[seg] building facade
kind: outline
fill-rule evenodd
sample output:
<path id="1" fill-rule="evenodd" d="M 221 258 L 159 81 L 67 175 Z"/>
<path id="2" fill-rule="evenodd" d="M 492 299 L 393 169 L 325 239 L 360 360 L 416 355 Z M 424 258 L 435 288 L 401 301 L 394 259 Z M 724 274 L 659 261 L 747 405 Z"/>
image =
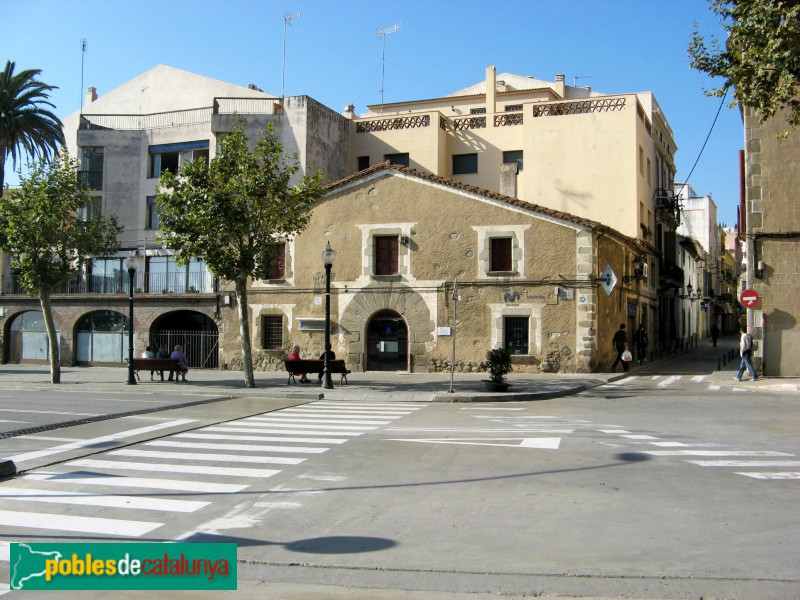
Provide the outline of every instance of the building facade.
<path id="1" fill-rule="evenodd" d="M 745 107 L 743 114 L 745 141 L 743 173 L 743 194 L 740 215 L 739 231 L 746 244 L 747 267 L 742 280 L 742 287 L 756 291 L 761 299 L 756 306 L 747 310 L 746 322 L 759 344 L 753 355 L 757 368 L 768 376 L 800 376 L 800 363 L 797 359 L 800 349 L 800 277 L 798 271 L 800 263 L 800 172 L 795 166 L 800 160 L 800 132 L 795 130 L 784 137 L 787 126 L 785 113 L 779 113 L 762 124 L 751 109 Z"/>
<path id="2" fill-rule="evenodd" d="M 224 314 L 231 304 L 223 282 L 217 281 L 202 262 L 193 259 L 188 266 L 177 265 L 175 249 L 164 247 L 156 240 L 160 226 L 155 201 L 159 177 L 164 170 L 176 171 L 186 160 L 207 159 L 215 153 L 217 139 L 231 131 L 235 114 L 244 117 L 252 144 L 263 129 L 271 124 L 288 154 L 297 154 L 300 169 L 295 178 L 320 169 L 330 178 L 339 179 L 347 174 L 348 120 L 306 96 L 279 98 L 263 92 L 254 86 L 243 87 L 160 65 L 101 97 L 90 87 L 84 109 L 63 120 L 68 153 L 79 161 L 79 177 L 90 187 L 93 200 L 85 216 L 96 210 L 116 217 L 124 229 L 119 237 L 120 251 L 111 256 L 93 257 L 82 275 L 67 283 L 52 297 L 64 364 L 119 364 L 127 354 L 127 298 L 131 285 L 125 259 L 135 255 L 134 293 L 137 301 L 134 318 L 137 352 L 146 346 L 185 344 L 193 367 L 220 368 L 221 344 L 227 326 Z M 37 299 L 24 297 L 11 270 L 9 257 L 2 257 L 2 311 L 3 357 L 4 361 L 46 360 L 49 352 Z"/>
<path id="3" fill-rule="evenodd" d="M 628 289 L 640 283 L 625 267 L 643 250 L 638 241 L 597 223 L 407 167 L 381 164 L 329 185 L 325 198 L 313 208 L 310 226 L 284 248 L 286 269 L 274 279 L 253 282 L 248 291 L 256 351 L 255 362 L 257 369 L 282 369 L 287 347 L 299 344 L 302 356 L 317 357 L 324 348 L 324 304 L 325 274 L 320 255 L 328 241 L 337 254 L 332 270 L 332 347 L 338 358 L 344 358 L 354 371 L 385 370 L 419 372 L 448 371 L 452 363 L 453 335 L 457 336 L 455 364 L 457 371 L 478 371 L 488 349 L 504 346 L 511 354 L 515 370 L 572 372 L 608 368 L 614 357 L 611 340 L 620 322 L 634 324 L 627 301 Z M 606 295 L 599 281 L 608 264 L 620 275 L 620 283 Z M 230 343 L 224 355 L 231 368 L 239 368 L 237 347 Z"/>

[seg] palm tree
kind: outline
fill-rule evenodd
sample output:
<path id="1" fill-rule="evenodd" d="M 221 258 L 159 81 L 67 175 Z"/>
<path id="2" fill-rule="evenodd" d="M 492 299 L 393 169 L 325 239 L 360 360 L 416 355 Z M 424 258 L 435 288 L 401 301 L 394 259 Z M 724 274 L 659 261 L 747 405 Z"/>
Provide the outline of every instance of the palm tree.
<path id="1" fill-rule="evenodd" d="M 60 145 L 65 143 L 61 122 L 47 107 L 55 107 L 49 100 L 49 92 L 58 88 L 38 81 L 36 77 L 42 72 L 38 69 L 30 69 L 14 74 L 15 62 L 7 61 L 5 68 L 0 75 L 0 196 L 4 185 L 4 170 L 7 158 L 11 155 L 13 167 L 16 167 L 17 160 L 22 152 L 33 158 L 40 157 L 45 159 L 56 153 Z"/>

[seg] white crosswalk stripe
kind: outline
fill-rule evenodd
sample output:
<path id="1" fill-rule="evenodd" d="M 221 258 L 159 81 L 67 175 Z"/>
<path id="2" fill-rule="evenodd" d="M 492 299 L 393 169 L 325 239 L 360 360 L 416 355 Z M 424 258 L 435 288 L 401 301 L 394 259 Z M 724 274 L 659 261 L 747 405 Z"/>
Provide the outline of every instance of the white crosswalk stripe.
<path id="1" fill-rule="evenodd" d="M 324 401 L 172 434 L 89 457 L 70 460 L 46 470 L 30 471 L 0 486 L 0 495 L 5 510 L 0 510 L 0 530 L 7 528 L 11 535 L 25 536 L 17 531 L 53 531 L 63 538 L 64 532 L 136 538 L 161 528 L 165 524 L 152 516 L 173 513 L 201 513 L 224 496 L 245 491 L 256 482 L 279 474 L 283 469 L 299 465 L 311 458 L 417 411 L 427 404 L 351 403 Z M 98 443 L 181 425 L 190 421 L 174 421 L 92 440 L 52 439 L 66 444 L 20 456 L 21 461 L 94 446 Z M 178 499 L 164 496 L 177 493 L 204 495 L 203 499 Z M 25 510 L 13 510 L 14 504 L 24 504 Z"/>

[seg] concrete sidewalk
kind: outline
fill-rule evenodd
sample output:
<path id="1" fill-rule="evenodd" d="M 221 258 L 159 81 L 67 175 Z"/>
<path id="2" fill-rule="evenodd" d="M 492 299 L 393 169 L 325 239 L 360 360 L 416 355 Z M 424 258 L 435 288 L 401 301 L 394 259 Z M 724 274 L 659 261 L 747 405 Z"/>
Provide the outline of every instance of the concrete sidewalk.
<path id="1" fill-rule="evenodd" d="M 60 389 L 151 395 L 174 397 L 179 405 L 181 396 L 203 394 L 232 397 L 245 395 L 277 398 L 318 399 L 395 402 L 488 402 L 545 400 L 571 395 L 630 375 L 706 375 L 704 381 L 726 387 L 745 386 L 754 390 L 796 393 L 800 392 L 800 377 L 773 378 L 762 377 L 756 382 L 734 380 L 739 364 L 738 356 L 723 362 L 735 345 L 735 340 L 726 337 L 717 348 L 706 341 L 683 353 L 664 356 L 652 363 L 636 364 L 626 373 L 512 373 L 507 377 L 511 386 L 508 392 L 498 394 L 484 391 L 481 380 L 486 378 L 486 373 L 455 373 L 451 388 L 450 373 L 354 372 L 348 376 L 349 384 L 342 384 L 338 375 L 333 375 L 334 389 L 325 391 L 315 380 L 308 384 L 287 384 L 288 375 L 283 371 L 255 372 L 256 389 L 245 388 L 242 371 L 191 370 L 188 382 L 150 381 L 148 374 L 143 372 L 137 386 L 127 385 L 127 369 L 123 367 L 63 367 Z M 53 390 L 47 365 L 8 365 L 0 365 L 0 389 Z"/>

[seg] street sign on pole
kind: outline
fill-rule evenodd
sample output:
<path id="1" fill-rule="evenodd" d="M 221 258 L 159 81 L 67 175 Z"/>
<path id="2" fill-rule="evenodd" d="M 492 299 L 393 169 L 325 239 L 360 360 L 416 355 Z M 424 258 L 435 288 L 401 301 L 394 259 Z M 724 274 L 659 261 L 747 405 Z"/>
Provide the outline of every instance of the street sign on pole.
<path id="1" fill-rule="evenodd" d="M 741 304 L 747 308 L 754 308 L 760 300 L 758 293 L 754 290 L 748 289 L 742 292 L 740 296 L 740 300 Z"/>
<path id="2" fill-rule="evenodd" d="M 600 283 L 607 295 L 610 295 L 616 284 L 618 280 L 609 263 L 607 265 L 600 278 Z"/>

